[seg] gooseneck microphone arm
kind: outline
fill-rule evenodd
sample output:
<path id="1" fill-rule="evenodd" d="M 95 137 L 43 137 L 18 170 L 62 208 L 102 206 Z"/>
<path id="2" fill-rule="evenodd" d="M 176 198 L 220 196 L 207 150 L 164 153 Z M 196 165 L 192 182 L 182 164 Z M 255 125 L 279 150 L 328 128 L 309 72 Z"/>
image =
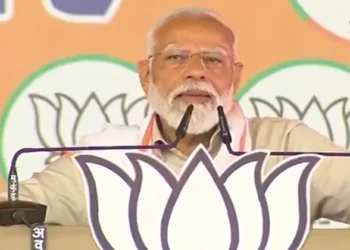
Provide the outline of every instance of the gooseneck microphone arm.
<path id="1" fill-rule="evenodd" d="M 234 151 L 231 146 L 232 140 L 228 123 L 222 106 L 218 106 L 217 109 L 219 124 L 222 141 L 225 146 L 230 154 L 238 156 L 247 153 L 247 151 Z M 328 157 L 350 157 L 350 152 L 313 152 L 291 151 L 272 151 L 271 150 L 270 155 L 275 156 L 294 156 L 304 154 L 316 154 Z"/>
<path id="2" fill-rule="evenodd" d="M 14 202 L 19 199 L 18 184 L 18 176 L 16 168 L 16 163 L 20 155 L 28 153 L 47 152 L 51 152 L 74 151 L 91 151 L 98 150 L 96 151 L 113 150 L 129 150 L 140 149 L 138 150 L 147 149 L 160 149 L 164 150 L 174 148 L 177 144 L 178 138 L 176 138 L 177 141 L 169 144 L 143 145 L 139 145 L 105 146 L 93 146 L 71 147 L 61 147 L 39 148 L 23 148 L 17 151 L 12 159 L 10 167 L 9 175 L 8 180 L 9 185 L 8 196 L 8 201 Z"/>
<path id="3" fill-rule="evenodd" d="M 79 151 L 89 151 L 120 150 L 131 150 L 154 149 L 166 150 L 175 148 L 180 140 L 185 137 L 190 121 L 194 107 L 193 105 L 189 105 L 186 110 L 176 130 L 175 134 L 176 138 L 174 142 L 167 144 L 143 145 L 131 145 L 109 146 L 93 146 L 71 147 L 32 148 L 23 148 L 17 151 L 14 155 L 11 162 L 8 180 L 8 201 L 0 203 L 0 226 L 28 223 L 42 223 L 45 221 L 46 211 L 46 207 L 45 205 L 32 202 L 22 201 L 19 200 L 19 183 L 16 165 L 19 156 L 26 153 L 45 152 Z M 21 218 L 16 218 L 17 214 L 21 214 Z M 23 218 L 26 218 L 27 222 L 23 221 Z"/>

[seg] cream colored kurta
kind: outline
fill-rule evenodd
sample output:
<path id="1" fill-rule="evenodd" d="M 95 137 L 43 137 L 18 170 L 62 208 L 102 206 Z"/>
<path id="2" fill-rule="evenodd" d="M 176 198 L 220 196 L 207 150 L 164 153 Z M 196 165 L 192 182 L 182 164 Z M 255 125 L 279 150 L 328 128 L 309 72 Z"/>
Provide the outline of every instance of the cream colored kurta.
<path id="1" fill-rule="evenodd" d="M 78 169 L 72 162 L 69 157 L 62 157 L 40 173 L 34 174 L 31 179 L 20 183 L 20 199 L 39 202 L 48 206 L 47 217 L 47 223 L 59 223 L 65 225 L 87 225 L 88 223 L 82 178 Z M 311 195 L 312 203 L 311 214 L 313 219 L 323 217 L 350 224 L 350 158 L 342 158 L 328 158 L 324 160 L 314 174 L 311 185 Z M 331 141 L 300 122 L 279 118 L 251 118 L 249 122 L 252 144 L 252 149 L 261 149 L 291 151 L 328 151 L 347 152 L 344 148 L 334 145 Z M 187 158 L 175 149 L 162 154 L 162 158 L 174 172 L 178 173 Z M 211 140 L 209 151 L 214 158 L 222 145 L 219 133 L 216 133 Z M 282 159 L 274 156 L 269 158 L 265 169 L 265 173 Z M 162 140 L 156 125 L 154 126 L 153 141 Z M 3 192 L 0 199 L 5 200 L 8 195 Z"/>

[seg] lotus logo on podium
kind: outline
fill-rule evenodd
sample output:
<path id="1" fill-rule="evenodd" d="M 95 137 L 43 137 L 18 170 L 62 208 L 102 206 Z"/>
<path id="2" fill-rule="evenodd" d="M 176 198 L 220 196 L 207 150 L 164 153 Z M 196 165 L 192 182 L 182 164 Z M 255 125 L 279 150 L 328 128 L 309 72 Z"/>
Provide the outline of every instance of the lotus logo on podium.
<path id="1" fill-rule="evenodd" d="M 261 249 L 278 250 L 291 249 L 296 250 L 301 248 L 310 230 L 310 196 L 309 192 L 312 173 L 322 159 L 322 156 L 308 154 L 287 158 L 266 175 L 263 174 L 263 168 L 269 156 L 269 151 L 253 151 L 236 158 L 220 173 L 213 160 L 204 147 L 199 146 L 188 159 L 180 175 L 176 176 L 157 157 L 141 152 L 125 152 L 126 159 L 130 162 L 130 169 L 95 155 L 87 154 L 74 155 L 73 159 L 82 173 L 85 185 L 89 221 L 95 241 L 100 249 L 109 250 L 186 250 L 256 250 Z"/>

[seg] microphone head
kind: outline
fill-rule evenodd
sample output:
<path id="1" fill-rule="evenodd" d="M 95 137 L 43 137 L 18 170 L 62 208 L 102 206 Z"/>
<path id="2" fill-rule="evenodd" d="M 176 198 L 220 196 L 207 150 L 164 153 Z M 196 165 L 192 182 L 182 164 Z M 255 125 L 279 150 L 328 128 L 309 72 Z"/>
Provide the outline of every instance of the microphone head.
<path id="1" fill-rule="evenodd" d="M 227 145 L 231 144 L 232 140 L 232 139 L 229 128 L 225 113 L 224 114 L 224 110 L 222 106 L 218 106 L 217 109 L 219 121 L 220 130 L 223 143 Z"/>
<path id="2" fill-rule="evenodd" d="M 186 115 L 191 116 L 194 109 L 194 105 L 192 104 L 190 104 L 186 109 L 184 117 Z"/>
<path id="3" fill-rule="evenodd" d="M 217 111 L 219 115 L 224 115 L 224 111 L 222 106 L 221 105 L 217 107 Z"/>
<path id="4" fill-rule="evenodd" d="M 193 111 L 194 107 L 191 103 L 187 108 L 180 122 L 178 127 L 177 128 L 175 133 L 177 140 L 184 138 L 188 129 L 188 128 Z"/>

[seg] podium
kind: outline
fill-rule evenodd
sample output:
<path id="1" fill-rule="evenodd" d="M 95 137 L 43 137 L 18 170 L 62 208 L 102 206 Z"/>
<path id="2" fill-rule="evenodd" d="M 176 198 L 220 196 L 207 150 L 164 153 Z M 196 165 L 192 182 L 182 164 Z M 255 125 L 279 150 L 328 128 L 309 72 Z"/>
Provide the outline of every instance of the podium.
<path id="1" fill-rule="evenodd" d="M 73 226 L 69 227 L 65 226 L 49 226 L 47 234 L 47 250 L 76 250 L 77 248 L 87 250 L 99 250 L 92 237 L 88 227 L 77 227 Z M 328 250 L 332 249 L 341 250 L 348 250 L 350 245 L 350 229 L 313 229 L 310 234 L 302 250 Z M 0 245 L 1 250 L 30 250 L 30 229 L 24 226 L 14 226 L 12 227 L 0 227 Z"/>

